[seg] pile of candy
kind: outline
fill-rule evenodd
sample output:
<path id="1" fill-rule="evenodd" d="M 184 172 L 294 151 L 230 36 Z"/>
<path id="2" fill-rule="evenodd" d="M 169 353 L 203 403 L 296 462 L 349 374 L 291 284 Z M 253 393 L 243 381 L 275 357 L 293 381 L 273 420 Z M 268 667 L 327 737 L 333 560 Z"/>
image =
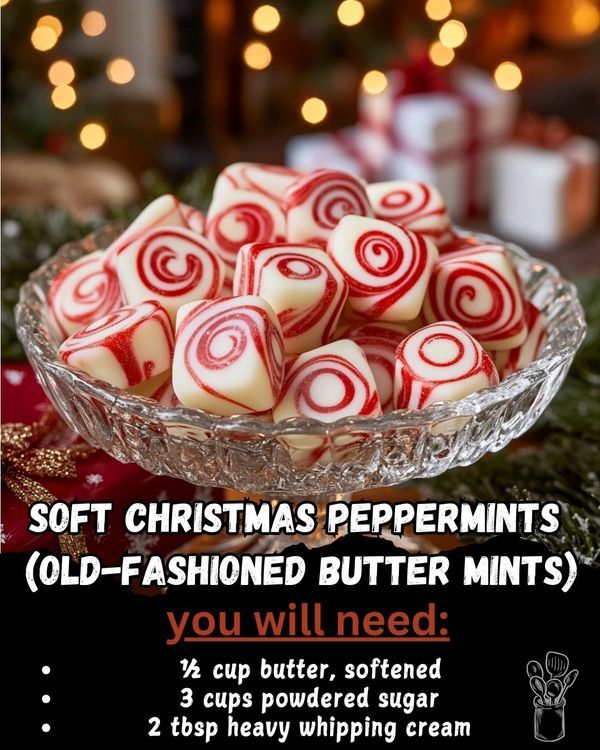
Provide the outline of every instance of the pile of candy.
<path id="1" fill-rule="evenodd" d="M 394 409 L 420 409 L 438 401 L 455 400 L 494 384 L 538 357 L 547 339 L 544 317 L 525 297 L 506 250 L 500 245 L 480 245 L 475 238 L 455 235 L 443 199 L 435 188 L 417 182 L 395 181 L 368 185 L 349 173 L 323 169 L 308 173 L 267 165 L 240 163 L 227 167 L 218 178 L 207 216 L 167 194 L 152 202 L 105 252 L 95 252 L 66 267 L 55 279 L 49 294 L 49 309 L 62 341 L 59 354 L 66 363 L 116 386 L 172 406 L 180 404 L 217 415 L 254 414 L 276 422 L 292 417 L 311 417 L 328 423 L 346 416 L 376 416 Z"/>

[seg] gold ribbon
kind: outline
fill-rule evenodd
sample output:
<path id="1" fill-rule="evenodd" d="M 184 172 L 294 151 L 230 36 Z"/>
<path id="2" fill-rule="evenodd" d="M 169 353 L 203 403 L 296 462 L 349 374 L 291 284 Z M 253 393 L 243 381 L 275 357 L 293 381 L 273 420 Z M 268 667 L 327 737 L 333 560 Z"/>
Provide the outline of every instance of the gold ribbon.
<path id="1" fill-rule="evenodd" d="M 96 451 L 85 443 L 79 443 L 66 447 L 58 447 L 47 444 L 51 441 L 51 432 L 62 424 L 56 412 L 50 408 L 41 420 L 30 425 L 19 423 L 6 423 L 1 426 L 1 447 L 2 479 L 18 498 L 29 505 L 37 501 L 44 501 L 50 505 L 59 500 L 39 482 L 40 478 L 74 479 L 77 475 L 76 460 L 87 458 Z M 58 538 L 62 554 L 69 554 L 75 561 L 88 552 L 83 534 L 61 533 Z"/>

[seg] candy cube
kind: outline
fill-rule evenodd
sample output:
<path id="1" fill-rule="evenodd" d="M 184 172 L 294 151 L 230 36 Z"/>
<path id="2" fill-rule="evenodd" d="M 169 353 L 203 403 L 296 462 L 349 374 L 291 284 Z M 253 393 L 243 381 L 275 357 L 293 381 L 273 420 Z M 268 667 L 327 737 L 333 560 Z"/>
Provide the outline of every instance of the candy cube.
<path id="1" fill-rule="evenodd" d="M 460 324 L 486 348 L 500 351 L 520 346 L 527 336 L 527 327 L 520 287 L 506 250 L 500 245 L 483 245 L 470 250 L 463 250 L 441 255 L 432 273 L 424 303 L 423 314 L 427 323 L 445 320 L 451 320 Z"/>
<path id="2" fill-rule="evenodd" d="M 222 298 L 189 304 L 182 307 L 177 315 L 176 341 L 172 377 L 174 391 L 181 404 L 219 415 L 228 415 L 261 412 L 271 409 L 278 399 L 283 379 L 284 355 L 283 338 L 277 316 L 268 303 L 259 297 L 249 295 L 232 298 Z"/>
<path id="3" fill-rule="evenodd" d="M 438 255 L 435 245 L 427 238 L 382 220 L 356 216 L 346 216 L 339 223 L 332 233 L 328 243 L 328 253 L 349 284 L 349 305 L 355 311 L 367 317 L 394 322 L 410 321 L 419 314 L 433 267 Z"/>
<path id="4" fill-rule="evenodd" d="M 325 247 L 329 236 L 338 223 L 345 215 L 372 216 L 373 214 L 366 192 L 366 183 L 350 174 L 340 171 L 322 169 L 307 174 L 296 181 L 287 190 L 284 202 L 287 220 L 287 239 L 291 242 L 307 243 Z"/>
<path id="5" fill-rule="evenodd" d="M 48 294 L 48 302 L 53 319 L 63 340 L 87 324 L 111 312 L 122 305 L 121 291 L 116 275 L 104 266 L 104 252 L 96 251 L 70 264 L 59 273 L 53 281 Z"/>
<path id="6" fill-rule="evenodd" d="M 172 323 L 167 313 L 161 305 L 153 301 L 147 301 L 134 305 L 122 307 L 86 326 L 65 340 L 59 350 L 60 356 L 66 363 L 119 388 L 129 388 L 168 370 L 171 365 L 174 344 Z"/>
<path id="7" fill-rule="evenodd" d="M 116 258 L 117 273 L 123 294 L 128 305 L 147 300 L 155 300 L 165 308 L 174 322 L 177 310 L 182 304 L 218 296 L 224 280 L 224 265 L 206 238 L 187 228 L 169 227 L 160 227 L 143 232 L 121 249 Z"/>
<path id="8" fill-rule="evenodd" d="M 301 353 L 322 345 L 331 340 L 347 296 L 348 288 L 344 278 L 323 250 L 313 247 L 283 243 L 259 244 L 244 245 L 239 254 L 234 281 L 234 295 L 255 294 L 268 301 L 279 318 L 284 338 L 285 350 L 287 354 Z"/>
<path id="9" fill-rule="evenodd" d="M 282 205 L 287 188 L 301 176 L 302 172 L 296 169 L 275 165 L 245 162 L 238 162 L 228 166 L 219 174 L 214 187 L 214 196 L 225 193 L 232 189 L 240 189 L 260 193 L 281 205 Z"/>
<path id="10" fill-rule="evenodd" d="M 453 322 L 445 321 L 427 326 L 407 336 L 398 347 L 396 353 L 394 395 L 394 408 L 422 409 L 434 403 L 444 401 L 457 401 L 478 390 L 497 384 L 499 380 L 496 369 L 491 359 L 478 342 L 459 325 Z"/>
<path id="11" fill-rule="evenodd" d="M 489 351 L 501 379 L 503 379 L 527 366 L 541 355 L 548 338 L 546 317 L 530 302 L 525 300 L 525 312 L 528 331 L 527 336 L 523 343 L 519 346 L 510 350 L 500 351 Z"/>
<path id="12" fill-rule="evenodd" d="M 168 407 L 172 407 L 181 406 L 173 390 L 171 376 L 171 370 L 154 377 L 128 389 L 130 393 L 148 398 L 157 402 L 159 406 Z"/>
<path id="13" fill-rule="evenodd" d="M 206 217 L 204 213 L 198 209 L 187 204 L 180 203 L 180 208 L 185 222 L 189 229 L 190 229 L 198 234 L 204 234 L 205 229 Z"/>

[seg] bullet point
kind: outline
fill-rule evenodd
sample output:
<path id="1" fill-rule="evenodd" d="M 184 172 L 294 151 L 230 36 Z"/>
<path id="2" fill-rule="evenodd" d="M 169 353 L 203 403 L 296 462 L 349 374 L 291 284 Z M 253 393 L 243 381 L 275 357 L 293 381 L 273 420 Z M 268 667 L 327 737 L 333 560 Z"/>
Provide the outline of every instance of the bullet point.
<path id="1" fill-rule="evenodd" d="M 50 724 L 46 723 L 44 723 L 41 727 L 41 728 L 44 733 L 48 733 L 49 732 L 51 728 Z"/>
<path id="2" fill-rule="evenodd" d="M 50 666 L 46 665 L 44 665 L 41 670 L 44 675 L 48 675 L 51 671 L 51 670 Z"/>
<path id="3" fill-rule="evenodd" d="M 43 695 L 41 699 L 43 703 L 47 704 L 48 703 L 49 703 L 51 699 L 50 695 L 46 694 L 44 695 Z"/>

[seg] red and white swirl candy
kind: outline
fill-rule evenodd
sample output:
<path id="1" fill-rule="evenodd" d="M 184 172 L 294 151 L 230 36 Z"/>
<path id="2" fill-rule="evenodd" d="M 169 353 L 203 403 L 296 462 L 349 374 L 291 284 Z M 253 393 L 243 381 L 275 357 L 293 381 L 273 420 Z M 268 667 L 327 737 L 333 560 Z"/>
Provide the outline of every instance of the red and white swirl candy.
<path id="1" fill-rule="evenodd" d="M 160 374 L 129 389 L 130 393 L 148 398 L 157 402 L 159 406 L 170 407 L 181 406 L 174 392 L 171 377 L 171 371 Z"/>
<path id="2" fill-rule="evenodd" d="M 174 195 L 166 194 L 155 199 L 143 209 L 129 226 L 107 249 L 104 256 L 105 263 L 108 268 L 115 270 L 116 266 L 116 257 L 119 251 L 143 232 L 151 228 L 166 226 L 184 227 L 188 226 L 180 203 Z"/>
<path id="3" fill-rule="evenodd" d="M 214 196 L 207 214 L 206 235 L 225 264 L 226 286 L 231 287 L 238 252 L 244 244 L 257 242 L 262 243 L 283 241 L 285 237 L 285 217 L 279 205 L 267 196 L 249 191 L 235 188 Z"/>
<path id="4" fill-rule="evenodd" d="M 355 342 L 365 354 L 370 368 L 374 376 L 383 413 L 390 411 L 393 407 L 394 374 L 395 370 L 395 358 L 397 347 L 409 332 L 405 327 L 398 324 L 383 322 L 369 322 L 353 326 L 341 332 L 341 338 L 349 339 Z"/>
<path id="5" fill-rule="evenodd" d="M 427 326 L 407 336 L 398 347 L 396 353 L 394 395 L 394 408 L 399 409 L 421 409 L 439 401 L 457 401 L 483 388 L 497 384 L 499 380 L 496 369 L 491 359 L 478 342 L 456 323 L 445 321 Z"/>
<path id="6" fill-rule="evenodd" d="M 356 343 L 343 339 L 299 355 L 293 362 L 287 371 L 280 399 L 273 411 L 273 416 L 275 423 L 290 417 L 307 417 L 329 423 L 344 417 L 353 416 L 379 416 L 382 412 L 373 374 L 370 369 L 365 355 Z"/>
<path id="7" fill-rule="evenodd" d="M 228 166 L 219 174 L 214 187 L 214 196 L 225 193 L 232 189 L 241 189 L 260 193 L 282 205 L 287 188 L 303 174 L 301 171 L 287 167 L 275 165 L 246 162 L 238 162 Z"/>
<path id="8" fill-rule="evenodd" d="M 204 213 L 198 209 L 185 203 L 180 203 L 180 209 L 187 227 L 198 234 L 203 235 L 205 230 L 206 217 Z"/>
<path id="9" fill-rule="evenodd" d="M 223 263 L 211 246 L 208 240 L 189 229 L 176 227 L 161 227 L 145 231 L 121 249 L 116 258 L 117 273 L 126 302 L 132 304 L 151 299 L 161 303 L 174 321 L 178 308 L 188 302 L 217 297 L 224 281 L 224 268 Z"/>
<path id="10" fill-rule="evenodd" d="M 415 232 L 425 235 L 437 245 L 451 237 L 451 224 L 446 205 L 439 190 L 431 185 L 420 182 L 404 180 L 394 180 L 383 182 L 368 184 L 367 193 L 376 217 Z"/>
<path id="11" fill-rule="evenodd" d="M 547 321 L 543 313 L 539 310 L 529 301 L 525 301 L 525 313 L 528 331 L 526 339 L 521 345 L 510 350 L 489 352 L 497 368 L 501 380 L 522 369 L 532 362 L 539 358 L 548 339 Z"/>
<path id="12" fill-rule="evenodd" d="M 259 297 L 247 295 L 234 298 L 222 298 L 185 305 L 178 313 L 175 351 L 172 377 L 175 394 L 182 404 L 220 415 L 226 415 L 261 412 L 271 409 L 278 399 L 283 379 L 284 357 L 283 338 L 277 317 L 268 303 Z"/>
<path id="13" fill-rule="evenodd" d="M 346 216 L 339 223 L 332 233 L 328 243 L 328 253 L 349 284 L 349 305 L 356 312 L 367 317 L 395 322 L 414 319 L 419 313 L 433 267 L 438 255 L 435 245 L 425 237 L 381 220 L 355 216 Z"/>
<path id="14" fill-rule="evenodd" d="M 527 336 L 527 327 L 520 287 L 505 249 L 495 245 L 487 245 L 442 255 L 432 273 L 424 303 L 423 314 L 428 323 L 443 320 L 453 320 L 461 325 L 487 349 L 500 350 L 511 349 L 522 344 Z"/>
<path id="15" fill-rule="evenodd" d="M 287 239 L 291 242 L 307 243 L 325 247 L 330 234 L 342 218 L 349 214 L 360 216 L 372 216 L 373 212 L 366 193 L 366 183 L 351 174 L 334 170 L 321 169 L 307 174 L 296 181 L 287 190 L 284 203 L 287 221 Z"/>
<path id="16" fill-rule="evenodd" d="M 234 295 L 255 294 L 267 300 L 277 314 L 282 328 L 286 354 L 301 353 L 322 345 L 331 340 L 347 297 L 348 287 L 342 275 L 323 251 L 315 247 L 280 243 L 255 243 L 243 246 L 238 256 L 234 281 Z"/>
<path id="17" fill-rule="evenodd" d="M 66 363 L 119 388 L 129 388 L 168 370 L 171 365 L 174 343 L 172 323 L 167 313 L 161 305 L 153 301 L 147 301 L 140 304 L 122 307 L 86 326 L 63 342 L 59 351 L 62 358 Z"/>
<path id="18" fill-rule="evenodd" d="M 87 324 L 121 306 L 122 302 L 120 287 L 116 275 L 104 267 L 103 251 L 96 251 L 77 260 L 66 267 L 53 280 L 48 296 L 48 303 L 54 320 L 63 340 Z"/>

